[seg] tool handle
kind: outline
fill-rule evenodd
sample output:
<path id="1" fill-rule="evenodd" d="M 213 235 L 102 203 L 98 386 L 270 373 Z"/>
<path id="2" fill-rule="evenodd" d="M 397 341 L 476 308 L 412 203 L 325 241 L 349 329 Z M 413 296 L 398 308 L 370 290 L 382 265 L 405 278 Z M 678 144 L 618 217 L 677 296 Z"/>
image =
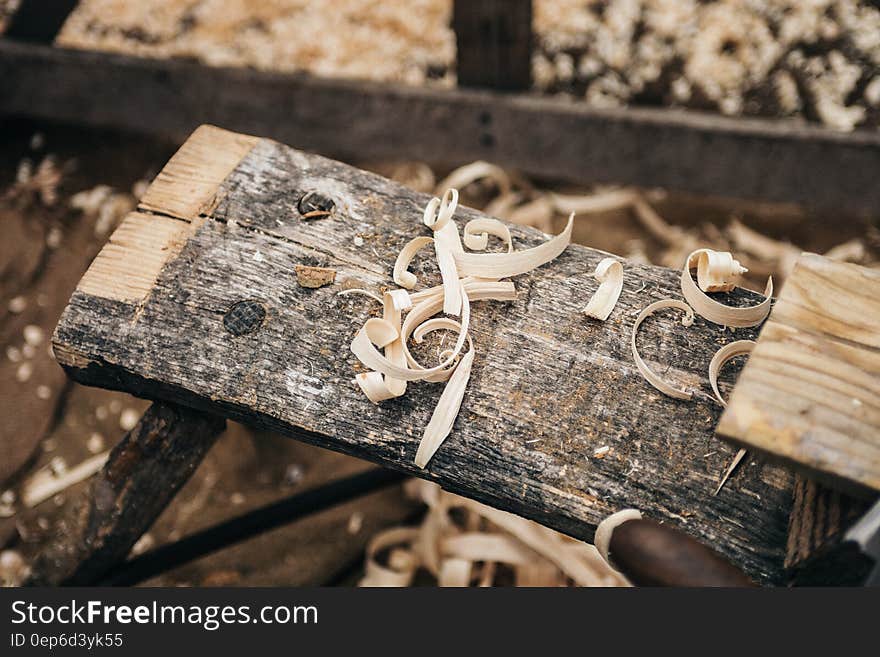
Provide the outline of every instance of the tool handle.
<path id="1" fill-rule="evenodd" d="M 609 556 L 615 566 L 636 586 L 750 587 L 756 586 L 745 574 L 719 554 L 683 532 L 647 519 L 633 519 L 622 523 L 613 530 L 609 544 Z"/>

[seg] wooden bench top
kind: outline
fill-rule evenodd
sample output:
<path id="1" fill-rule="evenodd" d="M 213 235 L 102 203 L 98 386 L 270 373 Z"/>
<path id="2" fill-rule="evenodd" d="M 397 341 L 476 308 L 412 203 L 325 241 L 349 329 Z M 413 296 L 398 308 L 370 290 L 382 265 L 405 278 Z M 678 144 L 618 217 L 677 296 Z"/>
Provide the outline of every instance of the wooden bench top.
<path id="1" fill-rule="evenodd" d="M 875 496 L 880 489 L 880 271 L 828 259 L 814 254 L 803 254 L 790 275 L 729 400 L 728 407 L 719 423 L 718 432 L 751 448 L 757 448 L 806 471 L 810 475 L 862 496 Z"/>
<path id="2" fill-rule="evenodd" d="M 357 329 L 379 306 L 361 296 L 336 296 L 345 287 L 379 288 L 391 285 L 391 269 L 398 251 L 410 238 L 426 233 L 419 220 L 427 198 L 374 174 L 273 142 L 204 126 L 198 129 L 158 175 L 137 209 L 124 220 L 81 281 L 59 323 L 53 342 L 57 359 L 76 381 L 189 405 L 439 482 L 444 487 L 590 541 L 598 521 L 626 506 L 679 527 L 722 552 L 759 581 L 780 581 L 793 480 L 787 471 L 749 457 L 716 497 L 712 493 L 736 450 L 713 436 L 722 409 L 712 399 L 706 371 L 713 353 L 725 342 L 756 337 L 752 329 L 730 332 L 699 319 L 687 330 L 674 310 L 647 319 L 638 334 L 642 357 L 697 392 L 691 402 L 667 398 L 648 385 L 637 371 L 628 345 L 636 314 L 653 300 L 681 297 L 677 271 L 625 262 L 624 290 L 607 323 L 587 319 L 581 311 L 598 285 L 591 274 L 604 253 L 573 244 L 554 262 L 514 279 L 519 295 L 515 302 L 474 302 L 471 334 L 478 350 L 472 376 L 455 429 L 423 472 L 412 463 L 419 439 L 440 394 L 441 386 L 413 384 L 404 397 L 373 406 L 352 381 L 359 364 L 348 348 Z M 294 273 L 297 263 L 335 268 L 336 284 L 316 289 L 300 288 Z M 297 203 L 307 192 L 317 192 L 336 203 L 330 217 L 302 219 Z M 511 227 L 517 249 L 547 240 L 536 230 Z M 432 257 L 413 264 L 422 281 L 438 280 Z M 461 207 L 456 216 L 460 226 L 480 213 Z"/>

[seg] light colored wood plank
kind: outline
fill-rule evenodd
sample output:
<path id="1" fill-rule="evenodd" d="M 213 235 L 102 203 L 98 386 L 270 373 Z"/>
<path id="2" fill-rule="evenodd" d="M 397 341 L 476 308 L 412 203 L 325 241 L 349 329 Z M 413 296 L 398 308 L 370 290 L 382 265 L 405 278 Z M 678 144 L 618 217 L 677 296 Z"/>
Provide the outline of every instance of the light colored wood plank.
<path id="1" fill-rule="evenodd" d="M 92 263 L 78 285 L 77 290 L 96 297 L 133 303 L 142 301 L 150 292 L 165 263 L 177 254 L 183 246 L 193 227 L 190 223 L 168 217 L 131 212 L 127 215 L 111 236 L 107 243 Z"/>
<path id="2" fill-rule="evenodd" d="M 171 159 L 147 190 L 138 206 L 142 209 L 184 219 L 191 219 L 212 205 L 217 188 L 235 168 L 259 140 L 254 137 L 239 134 L 204 124 L 197 129 Z"/>
<path id="3" fill-rule="evenodd" d="M 813 254 L 803 254 L 785 286 L 738 381 L 716 431 L 723 436 L 770 453 L 825 478 L 831 477 L 851 486 L 880 489 L 880 272 L 849 264 L 838 263 Z"/>

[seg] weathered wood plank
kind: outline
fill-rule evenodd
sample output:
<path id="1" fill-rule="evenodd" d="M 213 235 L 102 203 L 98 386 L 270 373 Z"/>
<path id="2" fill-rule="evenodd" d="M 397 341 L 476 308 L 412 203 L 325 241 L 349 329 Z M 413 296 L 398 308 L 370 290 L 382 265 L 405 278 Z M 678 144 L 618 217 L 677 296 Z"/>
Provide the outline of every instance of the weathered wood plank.
<path id="1" fill-rule="evenodd" d="M 165 403 L 155 403 L 148 409 L 141 420 L 112 451 L 106 464 L 91 482 L 81 502 L 65 522 L 59 539 L 36 559 L 28 584 L 33 585 L 89 585 L 124 560 L 135 543 L 148 528 L 194 471 L 225 426 L 224 419 Z"/>
<path id="2" fill-rule="evenodd" d="M 383 178 L 263 139 L 255 145 L 221 185 L 177 255 L 166 262 L 149 295 L 137 303 L 76 292 L 53 337 L 57 357 L 75 379 L 85 383 L 126 390 L 145 397 L 171 399 L 431 479 L 449 489 L 523 515 L 587 540 L 602 517 L 632 505 L 709 543 L 762 582 L 781 577 L 792 479 L 786 471 L 750 460 L 716 497 L 712 493 L 734 450 L 712 436 L 720 410 L 712 400 L 705 370 L 716 348 L 735 336 L 703 321 L 686 330 L 672 312 L 646 320 L 639 341 L 643 356 L 696 390 L 693 403 L 664 398 L 639 376 L 629 353 L 629 335 L 636 313 L 653 300 L 680 295 L 676 271 L 628 263 L 620 302 L 606 324 L 586 320 L 581 311 L 598 284 L 590 274 L 604 253 L 574 245 L 552 264 L 515 279 L 519 298 L 511 303 L 475 302 L 471 332 L 478 350 L 473 377 L 454 431 L 424 472 L 412 464 L 419 438 L 441 392 L 437 386 L 413 384 L 405 397 L 374 407 L 352 381 L 358 364 L 347 348 L 358 326 L 377 309 L 361 297 L 336 297 L 337 290 L 352 286 L 376 289 L 389 284 L 392 263 L 402 244 L 422 232 L 421 209 L 427 199 Z M 297 263 L 336 268 L 336 285 L 315 289 L 299 288 L 294 275 Z M 224 318 L 240 300 L 261 305 L 251 331 L 236 335 L 225 328 Z M 300 197 L 314 190 L 336 203 L 330 217 L 304 222 L 297 208 Z M 519 249 L 547 239 L 535 230 L 511 227 Z M 428 258 L 414 265 L 426 285 L 438 279 L 433 263 Z M 461 223 L 480 214 L 463 207 L 456 216 Z M 592 454 L 603 445 L 612 448 L 602 459 Z M 742 330 L 735 337 L 755 337 L 753 330 Z"/>
<path id="3" fill-rule="evenodd" d="M 821 208 L 873 213 L 880 204 L 880 187 L 875 180 L 880 164 L 880 131 L 858 131 L 850 135 L 794 122 L 736 118 L 667 109 L 602 110 L 582 103 L 530 95 L 505 95 L 488 91 L 427 89 L 205 66 L 185 61 L 149 60 L 109 54 L 0 42 L 0 112 L 159 134 L 182 140 L 201 123 L 213 123 L 246 133 L 267 136 L 306 149 L 349 160 L 420 159 L 435 164 L 457 165 L 481 158 L 535 176 L 561 179 L 581 184 L 607 182 L 664 187 L 694 193 L 800 203 Z"/>
<path id="4" fill-rule="evenodd" d="M 457 49 L 456 60 L 457 81 L 460 86 L 489 88 L 510 91 L 530 89 L 531 83 L 532 0 L 456 0 L 453 5 L 453 28 L 455 32 Z"/>
<path id="5" fill-rule="evenodd" d="M 859 494 L 859 487 L 880 490 L 880 272 L 855 265 L 835 262 L 814 254 L 801 255 L 764 327 L 718 427 L 718 433 L 797 465 L 812 475 L 844 485 Z"/>

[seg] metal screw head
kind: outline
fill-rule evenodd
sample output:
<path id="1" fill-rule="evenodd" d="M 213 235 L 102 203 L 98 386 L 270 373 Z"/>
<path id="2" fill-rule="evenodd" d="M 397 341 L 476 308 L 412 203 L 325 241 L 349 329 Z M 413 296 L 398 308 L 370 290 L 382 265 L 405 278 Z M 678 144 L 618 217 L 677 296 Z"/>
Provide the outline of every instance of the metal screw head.
<path id="1" fill-rule="evenodd" d="M 235 336 L 241 336 L 252 332 L 258 329 L 262 324 L 265 319 L 267 313 L 265 307 L 259 302 L 252 300 L 244 300 L 236 303 L 228 310 L 223 319 L 223 325 L 228 332 Z"/>
<path id="2" fill-rule="evenodd" d="M 331 198 L 314 191 L 310 191 L 303 195 L 298 203 L 298 210 L 303 217 L 307 219 L 324 217 L 330 215 L 335 207 L 335 203 Z"/>

